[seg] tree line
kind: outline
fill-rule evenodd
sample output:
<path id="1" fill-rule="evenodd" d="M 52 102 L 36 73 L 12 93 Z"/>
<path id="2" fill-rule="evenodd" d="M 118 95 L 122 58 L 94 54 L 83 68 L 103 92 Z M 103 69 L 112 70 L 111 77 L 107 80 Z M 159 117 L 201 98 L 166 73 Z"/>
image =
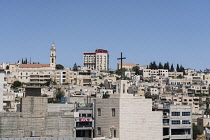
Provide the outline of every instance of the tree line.
<path id="1" fill-rule="evenodd" d="M 167 62 L 163 64 L 160 62 L 159 61 L 159 65 L 158 63 L 157 65 L 155 61 L 151 62 L 150 63 L 147 67 L 149 69 L 166 69 L 170 72 L 176 71 L 175 70 L 173 63 L 170 65 L 169 62 Z M 177 64 L 176 66 L 176 70 L 177 72 L 181 72 L 185 73 L 185 68 L 181 65 Z"/>

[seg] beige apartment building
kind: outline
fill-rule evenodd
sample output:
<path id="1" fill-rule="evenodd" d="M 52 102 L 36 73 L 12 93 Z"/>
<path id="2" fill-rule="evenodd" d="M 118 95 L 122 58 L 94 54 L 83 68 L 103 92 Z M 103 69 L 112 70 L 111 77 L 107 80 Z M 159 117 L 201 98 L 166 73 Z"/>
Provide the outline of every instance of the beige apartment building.
<path id="1" fill-rule="evenodd" d="M 133 63 L 122 63 L 122 68 L 124 68 L 128 70 L 132 70 L 133 67 L 137 65 Z M 121 63 L 117 63 L 117 69 L 121 69 Z"/>
<path id="2" fill-rule="evenodd" d="M 168 76 L 172 78 L 176 78 L 180 76 L 183 77 L 183 72 L 179 72 L 175 71 L 173 72 L 168 72 Z"/>
<path id="3" fill-rule="evenodd" d="M 179 85 L 188 85 L 192 84 L 192 79 L 188 78 L 181 79 L 177 79 L 169 78 L 167 83 L 170 85 L 176 85 L 174 86 Z"/>
<path id="4" fill-rule="evenodd" d="M 171 96 L 173 95 L 162 95 L 160 98 L 161 101 L 163 102 L 167 102 L 167 101 L 173 104 L 174 105 L 187 105 L 191 106 L 192 110 L 192 113 L 196 114 L 200 114 L 201 112 L 199 105 L 199 97 L 193 97 L 181 95 Z"/>
<path id="5" fill-rule="evenodd" d="M 109 69 L 109 55 L 107 50 L 100 49 L 96 49 L 95 52 L 85 52 L 83 56 L 84 60 L 83 58 L 84 62 L 84 66 L 88 68 L 93 70 L 108 71 Z"/>

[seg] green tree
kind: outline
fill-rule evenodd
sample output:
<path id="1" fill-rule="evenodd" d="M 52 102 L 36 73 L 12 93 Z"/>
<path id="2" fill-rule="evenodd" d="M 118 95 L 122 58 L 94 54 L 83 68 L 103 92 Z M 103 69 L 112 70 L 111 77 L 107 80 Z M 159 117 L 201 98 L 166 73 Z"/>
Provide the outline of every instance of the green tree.
<path id="1" fill-rule="evenodd" d="M 64 66 L 60 64 L 56 64 L 56 69 L 64 69 Z"/>
<path id="2" fill-rule="evenodd" d="M 193 140 L 196 140 L 198 135 L 201 135 L 202 133 L 194 123 L 193 124 Z"/>
<path id="3" fill-rule="evenodd" d="M 78 67 L 76 63 L 75 63 L 73 67 L 73 71 L 78 71 Z"/>
<path id="4" fill-rule="evenodd" d="M 135 66 L 131 69 L 135 72 L 135 75 L 140 75 L 139 66 Z"/>
<path id="5" fill-rule="evenodd" d="M 118 69 L 114 72 L 118 75 L 121 75 L 121 72 L 124 76 L 124 74 L 127 69 L 123 68 L 122 69 Z"/>
<path id="6" fill-rule="evenodd" d="M 163 69 L 163 66 L 161 62 L 159 62 L 158 70 L 159 69 Z"/>
<path id="7" fill-rule="evenodd" d="M 104 93 L 102 97 L 103 98 L 109 98 L 110 96 L 108 93 Z"/>
<path id="8" fill-rule="evenodd" d="M 180 72 L 180 68 L 178 63 L 177 65 L 176 70 L 178 72 Z"/>
<path id="9" fill-rule="evenodd" d="M 100 83 L 99 86 L 102 87 L 105 85 L 102 83 Z"/>
<path id="10" fill-rule="evenodd" d="M 154 69 L 158 69 L 158 67 L 155 61 L 154 60 L 153 65 Z"/>
<path id="11" fill-rule="evenodd" d="M 164 65 L 164 69 L 168 69 L 169 71 L 169 62 L 166 62 Z"/>
<path id="12" fill-rule="evenodd" d="M 61 88 L 57 88 L 55 93 L 57 101 L 58 100 L 62 99 L 61 98 L 62 96 L 63 98 L 65 94 L 63 93 L 65 92 L 61 90 Z"/>
<path id="13" fill-rule="evenodd" d="M 209 110 L 210 99 L 208 98 L 206 98 L 206 109 Z"/>
<path id="14" fill-rule="evenodd" d="M 174 72 L 174 67 L 172 63 L 171 65 L 170 72 Z"/>
<path id="15" fill-rule="evenodd" d="M 20 81 L 14 81 L 11 87 L 12 88 L 14 89 L 21 86 L 22 85 Z"/>
<path id="16" fill-rule="evenodd" d="M 180 79 L 185 78 L 181 75 L 178 75 L 177 78 Z"/>
<path id="17" fill-rule="evenodd" d="M 48 97 L 48 95 L 47 94 L 43 94 L 42 97 Z"/>
<path id="18" fill-rule="evenodd" d="M 43 85 L 48 86 L 50 86 L 51 82 L 52 84 L 52 79 L 50 79 Z"/>
<path id="19" fill-rule="evenodd" d="M 109 71 L 109 74 L 112 75 L 114 74 L 114 71 Z"/>

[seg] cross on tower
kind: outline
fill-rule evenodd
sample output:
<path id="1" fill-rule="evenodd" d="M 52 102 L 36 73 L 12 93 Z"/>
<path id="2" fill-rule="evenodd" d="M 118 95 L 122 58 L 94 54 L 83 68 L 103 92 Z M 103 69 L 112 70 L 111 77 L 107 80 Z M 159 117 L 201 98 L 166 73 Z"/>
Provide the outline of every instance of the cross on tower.
<path id="1" fill-rule="evenodd" d="M 117 60 L 121 60 L 121 81 L 122 79 L 122 74 L 123 76 L 122 71 L 122 60 L 125 59 L 126 59 L 126 57 L 122 57 L 122 51 L 121 53 L 121 57 L 119 58 L 117 58 Z"/>

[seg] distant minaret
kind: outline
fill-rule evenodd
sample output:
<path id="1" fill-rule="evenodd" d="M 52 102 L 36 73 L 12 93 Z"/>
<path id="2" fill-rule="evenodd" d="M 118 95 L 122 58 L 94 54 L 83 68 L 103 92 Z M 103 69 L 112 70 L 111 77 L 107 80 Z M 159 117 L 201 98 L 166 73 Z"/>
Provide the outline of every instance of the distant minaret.
<path id="1" fill-rule="evenodd" d="M 50 61 L 50 67 L 55 68 L 56 66 L 56 49 L 54 43 L 51 45 L 51 49 L 49 50 L 51 50 Z"/>

